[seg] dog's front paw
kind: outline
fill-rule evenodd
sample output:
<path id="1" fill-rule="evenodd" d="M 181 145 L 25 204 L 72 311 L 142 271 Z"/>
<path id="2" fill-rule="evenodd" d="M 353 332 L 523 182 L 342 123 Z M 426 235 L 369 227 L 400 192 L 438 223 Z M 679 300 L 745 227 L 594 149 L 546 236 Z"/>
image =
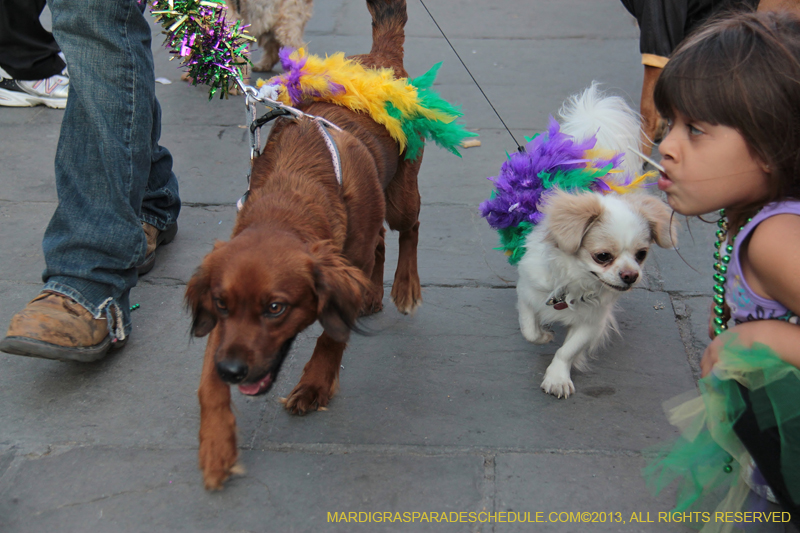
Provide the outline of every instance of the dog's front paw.
<path id="1" fill-rule="evenodd" d="M 324 392 L 324 388 L 316 385 L 300 382 L 292 391 L 287 398 L 281 400 L 287 410 L 291 413 L 297 415 L 303 415 L 310 411 L 320 410 L 325 408 L 333 395 L 329 392 Z"/>
<path id="2" fill-rule="evenodd" d="M 225 481 L 232 475 L 245 473 L 243 467 L 236 462 L 238 456 L 234 432 L 234 438 L 227 438 L 223 435 L 210 433 L 206 435 L 201 435 L 199 451 L 199 466 L 203 472 L 204 484 L 207 490 L 221 490 Z"/>
<path id="3" fill-rule="evenodd" d="M 364 305 L 361 311 L 361 316 L 368 316 L 382 311 L 383 307 L 383 301 L 382 303 L 384 292 L 382 286 L 380 290 L 370 290 L 367 297 L 366 297 Z"/>
<path id="4" fill-rule="evenodd" d="M 536 325 L 524 324 L 521 327 L 521 331 L 524 338 L 530 342 L 536 344 L 547 344 L 553 341 L 555 335 L 551 331 L 534 326 Z"/>
<path id="5" fill-rule="evenodd" d="M 541 384 L 542 390 L 547 393 L 562 398 L 566 398 L 575 393 L 575 388 L 570 376 L 569 368 L 558 361 L 553 361 L 546 371 L 544 380 Z"/>

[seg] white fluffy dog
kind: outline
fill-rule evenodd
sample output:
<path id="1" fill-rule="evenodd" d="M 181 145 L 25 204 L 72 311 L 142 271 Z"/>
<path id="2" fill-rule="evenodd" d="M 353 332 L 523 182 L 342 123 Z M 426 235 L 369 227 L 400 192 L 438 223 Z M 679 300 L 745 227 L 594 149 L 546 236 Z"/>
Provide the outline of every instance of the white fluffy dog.
<path id="1" fill-rule="evenodd" d="M 541 208 L 545 219 L 535 226 L 526 241 L 526 253 L 519 263 L 519 279 L 517 287 L 519 319 L 523 336 L 532 343 L 543 344 L 551 342 L 554 336 L 547 326 L 557 322 L 569 327 L 564 345 L 558 349 L 541 385 L 543 391 L 561 398 L 576 392 L 570 374 L 571 367 L 586 369 L 587 357 L 604 342 L 610 330 L 618 330 L 612 309 L 622 293 L 631 289 L 642 276 L 642 267 L 652 241 L 665 248 L 676 246 L 677 238 L 670 222 L 671 209 L 658 198 L 642 192 L 604 195 L 592 192 L 574 193 L 555 191 Z M 594 84 L 582 94 L 567 101 L 561 111 L 562 131 L 580 139 L 597 134 L 599 148 L 628 152 L 629 147 L 638 146 L 639 118 L 620 97 L 600 97 Z M 629 172 L 640 171 L 642 162 L 636 155 L 625 153 L 626 167 Z"/>

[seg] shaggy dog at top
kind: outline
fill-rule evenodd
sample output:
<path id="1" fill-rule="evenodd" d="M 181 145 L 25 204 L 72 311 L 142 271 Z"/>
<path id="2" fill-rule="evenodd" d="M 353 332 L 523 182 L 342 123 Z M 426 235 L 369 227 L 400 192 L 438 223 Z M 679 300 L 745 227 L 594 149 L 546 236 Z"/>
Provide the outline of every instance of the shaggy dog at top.
<path id="1" fill-rule="evenodd" d="M 304 46 L 303 34 L 306 25 L 313 13 L 313 0 L 226 0 L 229 12 L 249 26 L 247 31 L 257 42 L 262 51 L 262 56 L 259 62 L 253 65 L 253 71 L 271 71 L 279 59 L 279 52 L 282 47 L 299 48 Z"/>

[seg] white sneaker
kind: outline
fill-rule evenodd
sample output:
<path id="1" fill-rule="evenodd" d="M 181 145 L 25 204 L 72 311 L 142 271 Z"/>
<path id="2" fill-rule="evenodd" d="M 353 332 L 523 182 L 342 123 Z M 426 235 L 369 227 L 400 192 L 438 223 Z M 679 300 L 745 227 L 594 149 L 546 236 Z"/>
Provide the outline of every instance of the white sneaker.
<path id="1" fill-rule="evenodd" d="M 26 81 L 11 79 L 5 71 L 0 70 L 0 106 L 15 107 L 30 107 L 38 105 L 44 105 L 51 108 L 62 109 L 66 107 L 69 84 L 69 77 L 59 74 L 46 79 Z"/>

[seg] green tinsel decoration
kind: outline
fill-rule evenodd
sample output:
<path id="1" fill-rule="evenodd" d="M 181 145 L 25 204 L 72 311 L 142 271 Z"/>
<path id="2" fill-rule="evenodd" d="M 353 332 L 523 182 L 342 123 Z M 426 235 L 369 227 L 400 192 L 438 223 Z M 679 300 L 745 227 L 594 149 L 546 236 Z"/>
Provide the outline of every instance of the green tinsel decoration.
<path id="1" fill-rule="evenodd" d="M 153 0 L 151 12 L 162 27 L 166 36 L 164 45 L 171 49 L 171 53 L 180 58 L 183 65 L 186 69 L 193 85 L 206 84 L 210 86 L 209 100 L 219 91 L 220 98 L 227 97 L 235 78 L 242 78 L 241 68 L 250 62 L 246 53 L 249 43 L 256 40 L 245 32 L 246 25 L 237 20 L 234 24 L 227 24 L 225 15 L 227 8 L 224 0 Z"/>

